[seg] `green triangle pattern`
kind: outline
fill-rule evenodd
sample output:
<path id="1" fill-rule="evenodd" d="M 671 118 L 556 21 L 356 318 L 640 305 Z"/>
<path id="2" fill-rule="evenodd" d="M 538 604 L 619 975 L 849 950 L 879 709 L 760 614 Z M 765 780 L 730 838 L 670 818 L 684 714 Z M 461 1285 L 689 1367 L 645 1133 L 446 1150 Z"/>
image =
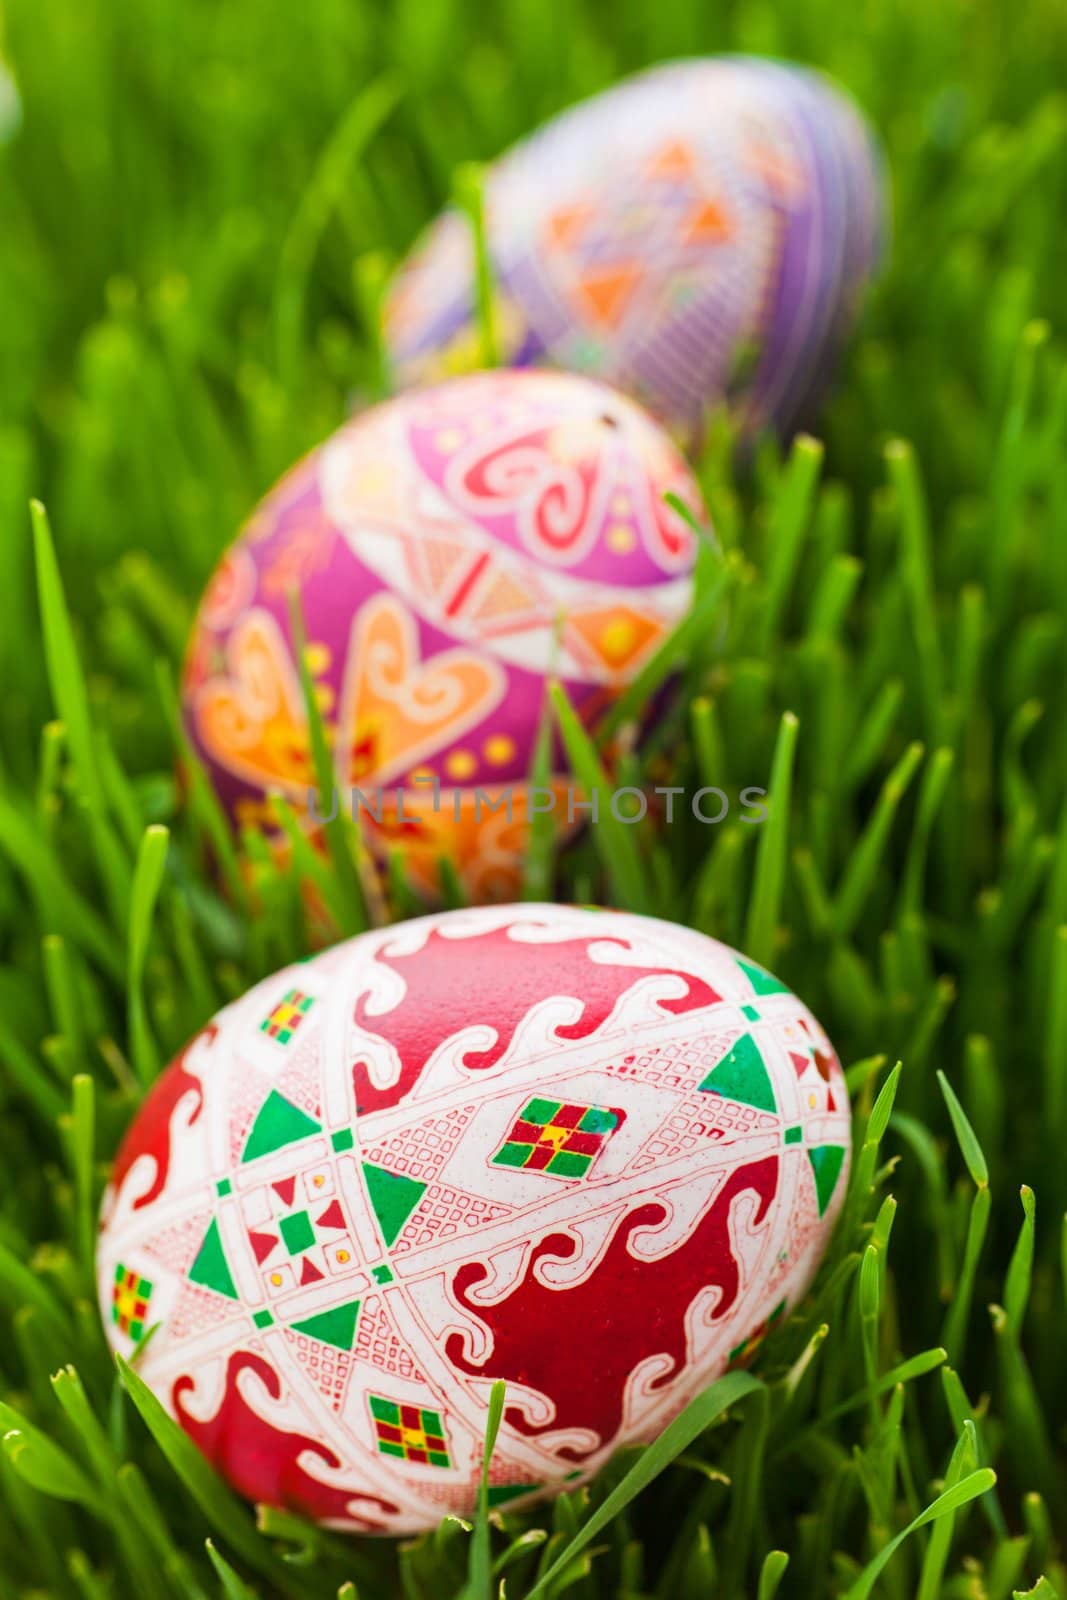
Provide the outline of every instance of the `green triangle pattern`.
<path id="1" fill-rule="evenodd" d="M 777 1110 L 772 1084 L 761 1054 L 751 1034 L 744 1034 L 728 1054 L 721 1059 L 699 1086 L 702 1091 L 716 1093 L 726 1098 L 772 1113 Z"/>
<path id="2" fill-rule="evenodd" d="M 223 1248 L 217 1218 L 213 1218 L 196 1257 L 189 1270 L 189 1280 L 234 1300 L 239 1298 Z"/>
<path id="3" fill-rule="evenodd" d="M 427 1184 L 365 1161 L 362 1168 L 370 1199 L 386 1246 L 391 1246 L 402 1230 L 407 1220 L 421 1199 Z"/>
<path id="4" fill-rule="evenodd" d="M 819 1213 L 820 1217 L 824 1215 L 830 1202 L 843 1166 L 846 1151 L 843 1146 L 826 1145 L 810 1148 L 807 1152 L 814 1179 Z"/>
<path id="5" fill-rule="evenodd" d="M 737 957 L 737 963 L 752 985 L 754 992 L 759 996 L 791 992 L 786 985 L 759 965 L 745 958 Z"/>
<path id="6" fill-rule="evenodd" d="M 241 1159 L 246 1163 L 321 1131 L 319 1123 L 273 1089 L 257 1114 L 251 1129 Z"/>
<path id="7" fill-rule="evenodd" d="M 541 1488 L 539 1483 L 508 1485 L 488 1485 L 488 1504 L 491 1509 L 526 1494 L 531 1493 Z"/>
<path id="8" fill-rule="evenodd" d="M 304 1334 L 344 1351 L 352 1351 L 361 1301 L 356 1300 L 291 1324 L 292 1331 Z"/>

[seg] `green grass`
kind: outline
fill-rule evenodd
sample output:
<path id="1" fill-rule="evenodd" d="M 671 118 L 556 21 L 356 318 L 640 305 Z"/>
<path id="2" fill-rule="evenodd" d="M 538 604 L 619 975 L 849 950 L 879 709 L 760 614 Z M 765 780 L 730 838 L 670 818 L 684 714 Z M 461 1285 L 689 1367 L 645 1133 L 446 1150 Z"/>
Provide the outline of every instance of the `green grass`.
<path id="1" fill-rule="evenodd" d="M 0 1597 L 268 1596 L 488 1600 L 502 1581 L 510 1597 L 902 1600 L 1067 1600 L 1064 1318 L 1067 1314 L 1067 377 L 1062 222 L 1067 204 L 1067 21 L 1059 4 L 735 0 L 714 10 L 698 0 L 402 0 L 390 7 L 317 0 L 292 8 L 231 0 L 6 0 L 0 37 L 23 94 L 24 127 L 0 151 L 0 727 Z M 884 135 L 896 194 L 893 256 L 814 444 L 731 471 L 727 428 L 715 418 L 700 469 L 726 560 L 701 567 L 701 625 L 684 638 L 683 692 L 636 773 L 671 771 L 673 783 L 772 787 L 770 823 L 590 831 L 563 867 L 567 891 L 690 921 L 768 961 L 806 997 L 851 1065 L 857 1160 L 847 1210 L 814 1294 L 744 1375 L 715 1386 L 646 1453 L 629 1452 L 590 1490 L 403 1544 L 345 1541 L 229 1496 L 129 1369 L 115 1376 L 92 1301 L 94 1211 L 115 1143 L 157 1067 L 221 1001 L 308 946 L 298 892 L 245 840 L 248 880 L 204 784 L 175 788 L 174 674 L 191 609 L 215 557 L 259 492 L 382 380 L 374 317 L 388 263 L 450 194 L 478 217 L 476 163 L 565 103 L 654 58 L 717 48 L 767 51 L 819 62 L 855 89 Z M 357 871 L 325 878 L 326 904 L 346 929 L 367 916 Z M 534 893 L 552 868 L 543 832 L 530 862 Z M 577 765 L 596 762 L 558 704 Z"/>

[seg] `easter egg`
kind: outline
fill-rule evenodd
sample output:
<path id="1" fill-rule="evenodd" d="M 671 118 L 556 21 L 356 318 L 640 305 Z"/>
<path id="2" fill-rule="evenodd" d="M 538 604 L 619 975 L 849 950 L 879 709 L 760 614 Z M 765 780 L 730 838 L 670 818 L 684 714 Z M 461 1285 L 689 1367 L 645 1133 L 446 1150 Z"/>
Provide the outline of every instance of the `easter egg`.
<path id="1" fill-rule="evenodd" d="M 437 889 L 440 857 L 451 860 L 470 900 L 514 898 L 532 810 L 554 810 L 562 832 L 579 824 L 579 802 L 558 773 L 534 802 L 528 786 L 549 674 L 559 678 L 583 721 L 592 726 L 690 608 L 695 539 L 687 522 L 663 497 L 672 492 L 697 516 L 704 514 L 699 489 L 674 444 L 636 405 L 593 380 L 558 373 L 498 371 L 473 374 L 378 406 L 355 418 L 299 464 L 264 500 L 217 570 L 199 609 L 183 679 L 184 714 L 190 739 L 235 820 L 270 825 L 266 796 L 276 789 L 310 822 L 349 805 L 379 858 L 399 850 L 414 888 L 430 896 Z M 308 642 L 306 658 L 334 761 L 335 795 L 318 796 L 306 707 L 293 646 L 289 591 L 299 597 Z"/>
<path id="2" fill-rule="evenodd" d="M 497 296 L 497 337 L 511 365 L 547 364 L 595 375 L 644 402 L 659 419 L 688 434 L 696 428 L 706 407 L 729 398 L 749 431 L 770 422 L 787 431 L 813 408 L 877 257 L 884 224 L 881 175 L 871 138 L 854 104 L 824 76 L 768 59 L 721 57 L 659 65 L 565 112 L 505 154 L 488 172 L 485 191 L 487 241 Z M 472 240 L 467 220 L 452 210 L 437 220 L 403 265 L 383 308 L 386 343 L 397 383 L 414 385 L 478 363 Z"/>
<path id="3" fill-rule="evenodd" d="M 818 1022 L 782 982 L 726 946 L 689 929 L 633 914 L 531 904 L 454 910 L 361 935 L 267 979 L 217 1016 L 155 1084 L 121 1147 L 104 1201 L 98 1251 L 99 1298 L 108 1336 L 218 1470 L 244 1495 L 346 1530 L 408 1534 L 475 1507 L 489 1400 L 496 1380 L 507 1386 L 502 1423 L 489 1474 L 491 1504 L 518 1504 L 589 1479 L 620 1444 L 650 1440 L 716 1377 L 743 1362 L 807 1290 L 843 1200 L 849 1149 L 849 1105 L 840 1065 Z"/>

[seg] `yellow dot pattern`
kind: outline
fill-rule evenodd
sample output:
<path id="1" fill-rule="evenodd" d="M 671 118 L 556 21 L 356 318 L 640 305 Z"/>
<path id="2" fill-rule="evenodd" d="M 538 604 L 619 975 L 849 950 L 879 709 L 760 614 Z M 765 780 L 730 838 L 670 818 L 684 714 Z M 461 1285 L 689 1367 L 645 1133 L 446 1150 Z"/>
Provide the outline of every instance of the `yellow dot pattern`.
<path id="1" fill-rule="evenodd" d="M 486 760 L 490 765 L 501 766 L 509 762 L 514 758 L 516 751 L 515 743 L 508 735 L 494 735 L 487 739 L 483 747 L 483 752 Z"/>
<path id="2" fill-rule="evenodd" d="M 477 761 L 474 755 L 469 751 L 460 749 L 453 752 L 446 758 L 445 769 L 449 777 L 458 781 L 463 781 L 471 777 L 477 768 Z"/>

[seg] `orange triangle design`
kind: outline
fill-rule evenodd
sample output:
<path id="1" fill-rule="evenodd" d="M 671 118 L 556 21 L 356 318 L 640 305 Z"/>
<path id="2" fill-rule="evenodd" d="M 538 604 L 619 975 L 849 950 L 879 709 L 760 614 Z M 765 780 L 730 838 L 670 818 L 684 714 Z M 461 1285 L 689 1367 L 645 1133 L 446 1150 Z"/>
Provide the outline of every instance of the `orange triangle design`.
<path id="1" fill-rule="evenodd" d="M 424 567 L 430 592 L 437 596 L 442 594 L 456 568 L 470 558 L 470 546 L 457 541 L 433 537 L 424 537 L 417 545 Z"/>
<path id="2" fill-rule="evenodd" d="M 624 671 L 643 655 L 663 631 L 656 620 L 621 605 L 571 614 L 567 624 L 568 634 L 577 634 L 581 642 L 602 664 L 613 672 Z"/>
<path id="3" fill-rule="evenodd" d="M 470 621 L 494 623 L 510 618 L 538 615 L 542 609 L 539 595 L 525 587 L 510 574 L 500 573 L 489 586 L 477 606 L 470 613 Z"/>
<path id="4" fill-rule="evenodd" d="M 709 200 L 697 204 L 687 222 L 685 233 L 686 242 L 725 242 L 733 235 L 733 227 L 731 219 L 717 201 Z"/>
<path id="5" fill-rule="evenodd" d="M 591 208 L 585 204 L 578 204 L 559 208 L 550 214 L 547 220 L 546 229 L 551 245 L 566 251 L 574 247 L 578 235 L 591 218 Z"/>
<path id="6" fill-rule="evenodd" d="M 586 274 L 580 281 L 579 292 L 587 310 L 597 322 L 610 326 L 617 325 L 627 302 L 631 297 L 641 278 L 639 267 L 622 265 Z"/>
<path id="7" fill-rule="evenodd" d="M 648 170 L 649 176 L 677 178 L 690 176 L 695 168 L 691 149 L 681 141 L 672 141 L 656 152 L 649 162 Z"/>

